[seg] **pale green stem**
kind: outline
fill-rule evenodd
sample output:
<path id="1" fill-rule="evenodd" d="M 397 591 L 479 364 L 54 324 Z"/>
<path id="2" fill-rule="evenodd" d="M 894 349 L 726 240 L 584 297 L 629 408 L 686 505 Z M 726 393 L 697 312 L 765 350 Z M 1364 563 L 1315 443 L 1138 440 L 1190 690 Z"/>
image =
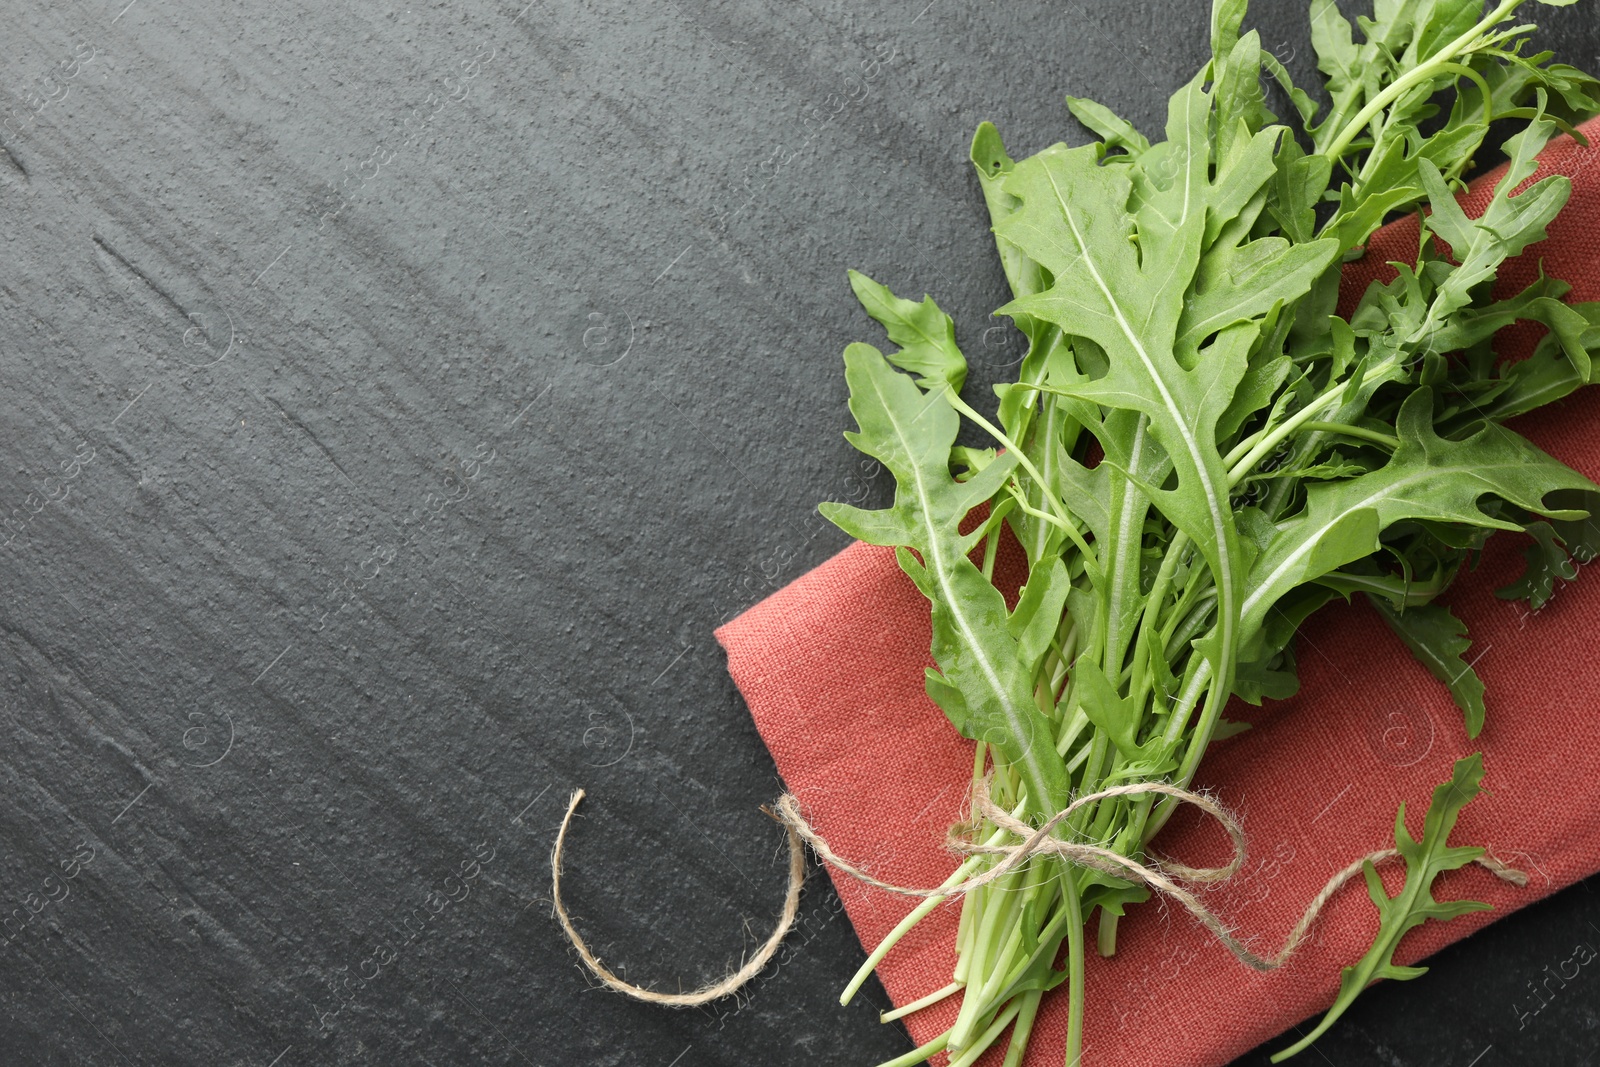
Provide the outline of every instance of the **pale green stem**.
<path id="1" fill-rule="evenodd" d="M 953 982 L 946 986 L 917 1000 L 890 1011 L 880 1013 L 880 1023 L 887 1023 L 896 1020 L 939 1002 L 962 990 L 963 985 L 957 982 Z"/>
<path id="2" fill-rule="evenodd" d="M 877 1067 L 912 1067 L 925 1062 L 933 1056 L 945 1050 L 950 1035 L 946 1032 L 917 1048 L 896 1058 L 880 1063 Z"/>
<path id="3" fill-rule="evenodd" d="M 1021 1067 L 1023 1057 L 1044 990 L 1034 989 L 1021 994 L 1021 1007 L 1014 1026 L 1002 1067 Z"/>
<path id="4" fill-rule="evenodd" d="M 1095 572 L 1099 570 L 1097 558 L 1074 525 L 1033 507 L 1026 502 L 1025 495 L 1017 487 L 1008 483 L 1007 487 L 1015 504 L 1027 514 L 1039 520 L 1051 523 L 1061 529 L 1085 556 L 1086 566 L 1089 560 L 1096 560 Z"/>
<path id="5" fill-rule="evenodd" d="M 1055 493 L 1049 490 L 1049 484 L 1027 456 L 1002 430 L 995 426 L 969 405 L 947 384 L 946 395 L 952 406 L 986 431 L 1011 454 L 1015 455 L 1018 461 L 1040 487 L 1043 495 L 1062 522 L 1071 525 L 1071 517 L 1062 506 Z"/>
<path id="6" fill-rule="evenodd" d="M 985 578 L 992 580 L 993 570 L 997 556 L 1001 530 L 997 527 L 985 538 L 985 551 L 982 568 L 982 572 Z"/>
<path id="7" fill-rule="evenodd" d="M 1099 914 L 1097 933 L 1097 953 L 1103 957 L 1110 957 L 1115 955 L 1117 926 L 1118 915 L 1102 909 Z"/>
<path id="8" fill-rule="evenodd" d="M 1017 1015 L 1021 1006 L 1020 998 L 1014 998 L 1011 1002 L 969 1048 L 950 1060 L 949 1067 L 969 1067 L 985 1053 Z"/>
<path id="9" fill-rule="evenodd" d="M 1229 469 L 1228 480 L 1229 488 L 1233 488 L 1269 453 L 1319 412 L 1341 399 L 1351 380 L 1347 379 L 1335 388 L 1317 398 L 1276 427 L 1241 441 L 1222 461 Z"/>
<path id="10" fill-rule="evenodd" d="M 957 961 L 952 977 L 953 981 L 964 986 L 968 984 L 974 963 L 974 942 L 986 902 L 988 887 L 981 886 L 968 893 L 962 900 L 956 940 Z"/>
<path id="11" fill-rule="evenodd" d="M 1382 446 L 1392 452 L 1400 446 L 1398 438 L 1381 432 L 1351 424 L 1315 421 L 1308 421 L 1303 424 L 1301 428 L 1311 431 L 1329 432 L 1360 439 Z"/>
<path id="12" fill-rule="evenodd" d="M 978 992 L 980 1002 L 995 1001 L 1011 979 L 1027 962 L 1027 956 L 1018 962 L 1016 958 L 1021 948 L 1022 932 L 1020 919 L 1028 904 L 1037 898 L 1044 878 L 1044 863 L 1029 864 L 1029 875 L 1020 893 L 1016 911 L 1016 920 L 1010 922 L 1003 946 L 990 970 L 989 976 Z"/>
<path id="13" fill-rule="evenodd" d="M 1068 1067 L 1079 1067 L 1081 1055 L 1084 1003 L 1085 950 L 1083 920 L 1077 886 L 1070 870 L 1063 872 L 1063 898 L 1068 911 L 1067 921 L 1069 1002 L 1065 1062 Z"/>
<path id="14" fill-rule="evenodd" d="M 1026 877 L 1025 869 L 1009 873 L 988 886 L 994 891 L 986 895 L 983 917 L 974 942 L 972 970 L 968 974 L 983 976 L 976 986 L 969 982 L 956 1022 L 951 1029 L 950 1046 L 953 1050 L 965 1049 L 987 1016 L 987 1004 L 982 989 L 1001 966 L 1001 954 L 1010 931 L 1020 913 L 1022 885 Z"/>
<path id="15" fill-rule="evenodd" d="M 1380 112 L 1414 86 L 1431 78 L 1471 45 L 1488 30 L 1499 23 L 1520 4 L 1523 0 L 1505 0 L 1481 21 L 1444 47 L 1432 58 L 1409 71 L 1372 98 L 1322 154 L 1332 159 L 1340 158 L 1353 140 Z"/>
<path id="16" fill-rule="evenodd" d="M 1229 467 L 1229 488 L 1234 487 L 1270 452 L 1284 440 L 1313 420 L 1313 416 L 1335 402 L 1341 400 L 1354 379 L 1348 379 L 1323 394 L 1275 428 L 1239 442 L 1224 460 L 1224 465 Z M 1403 363 L 1402 353 L 1398 351 L 1365 376 L 1365 381 L 1381 381 L 1383 376 Z M 1426 336 L 1426 329 L 1419 328 L 1419 337 L 1408 339 L 1407 344 L 1412 344 Z M 1236 458 L 1248 448 L 1242 458 Z"/>
<path id="17" fill-rule="evenodd" d="M 840 1005 L 847 1005 L 881 961 L 900 939 L 923 918 L 948 897 L 932 896 L 919 903 L 869 955 L 867 959 L 840 995 Z M 959 865 L 942 884 L 941 888 L 953 886 L 969 877 L 988 857 L 975 854 Z M 985 843 L 998 845 L 1006 836 L 1006 831 L 998 830 Z M 1020 817 L 1021 805 L 1012 812 L 1013 817 Z"/>
<path id="18" fill-rule="evenodd" d="M 1083 730 L 1090 724 L 1087 715 L 1080 705 L 1075 705 L 1071 715 L 1065 720 L 1064 725 L 1056 746 L 1057 754 L 1064 757 Z"/>
<path id="19" fill-rule="evenodd" d="M 1159 624 L 1157 619 L 1181 558 L 1188 546 L 1189 538 L 1181 529 L 1173 535 L 1147 600 L 1140 626 L 1142 640 L 1150 637 L 1144 632 L 1153 629 Z M 1146 672 L 1140 670 L 1130 681 L 1130 695 L 1142 695 L 1146 680 L 1143 676 Z"/>

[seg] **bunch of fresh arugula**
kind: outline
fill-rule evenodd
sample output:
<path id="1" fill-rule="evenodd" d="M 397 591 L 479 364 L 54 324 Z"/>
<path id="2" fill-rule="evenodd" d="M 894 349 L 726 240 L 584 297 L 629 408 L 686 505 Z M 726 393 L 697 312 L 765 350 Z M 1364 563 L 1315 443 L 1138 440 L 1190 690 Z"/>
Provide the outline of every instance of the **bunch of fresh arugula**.
<path id="1" fill-rule="evenodd" d="M 1329 101 L 1319 108 L 1243 23 L 1245 0 L 1215 0 L 1209 63 L 1171 98 L 1164 140 L 1154 143 L 1098 103 L 1068 97 L 1069 111 L 1101 140 L 1012 160 L 989 123 L 978 128 L 971 150 L 1014 299 L 1000 309 L 1029 340 L 1017 381 L 998 386 L 998 415 L 991 421 L 960 397 L 967 369 L 950 320 L 931 298 L 910 302 L 856 272 L 851 285 L 898 350 L 852 344 L 844 352 L 857 447 L 894 473 L 896 501 L 885 511 L 824 504 L 824 514 L 855 538 L 895 548 L 901 565 L 932 603 L 933 641 L 927 692 L 976 748 L 974 777 L 991 774 L 994 800 L 1036 824 L 1077 797 L 1120 783 L 1190 783 L 1232 695 L 1254 702 L 1295 691 L 1293 636 L 1302 620 L 1334 597 L 1363 593 L 1461 705 L 1469 737 L 1484 723 L 1483 686 L 1465 660 L 1465 626 L 1434 599 L 1494 529 L 1531 533 L 1528 574 L 1504 593 L 1539 604 L 1600 541 L 1585 520 L 1598 488 L 1502 424 L 1599 378 L 1600 304 L 1564 304 L 1565 284 L 1545 277 L 1508 300 L 1492 296 L 1498 265 L 1541 239 L 1571 190 L 1562 176 L 1529 181 L 1546 139 L 1600 109 L 1600 82 L 1525 48 L 1533 27 L 1516 21 L 1519 0 L 1380 0 L 1356 33 L 1330 0 L 1311 3 L 1312 34 Z M 971 1063 L 1010 1028 L 1006 1067 L 1019 1063 L 1044 992 L 1066 982 L 1070 1009 L 1066 1063 L 1076 1063 L 1081 1039 L 1086 921 L 1096 913 L 1099 951 L 1114 952 L 1118 916 L 1149 891 L 1116 875 L 1040 856 L 963 898 L 953 983 L 896 1015 L 959 992 L 962 1006 L 952 1029 L 894 1064 L 949 1051 L 954 1067 Z M 1444 840 L 1482 771 L 1458 767 L 1456 787 L 1430 811 L 1420 845 L 1397 823 L 1407 888 L 1391 902 L 1370 874 L 1383 919 L 1374 953 L 1347 974 L 1335 1016 L 1371 978 L 1412 976 L 1388 961 L 1400 934 L 1426 917 L 1447 918 L 1463 909 L 1431 900 L 1432 875 L 1466 860 Z M 1146 795 L 1111 797 L 1074 814 L 1056 832 L 1139 858 L 1175 802 Z M 1385 220 L 1411 211 L 1422 220 L 1416 261 L 1369 289 L 1348 319 L 1336 313 L 1340 270 Z M 1505 143 L 1509 166 L 1481 215 L 1469 218 L 1453 197 L 1495 122 L 1521 126 Z M 991 577 L 1004 527 L 1025 550 L 1029 574 L 1012 607 Z M 1531 360 L 1497 362 L 1494 333 L 1517 319 L 1549 329 Z M 847 1000 L 898 939 L 940 901 L 922 903 L 873 953 L 842 999 Z M 1264 78 L 1279 85 L 1297 113 L 1286 126 L 1267 110 Z M 957 446 L 963 416 L 993 437 L 994 449 Z M 997 861 L 974 854 L 951 877 L 950 886 Z M 986 518 L 963 534 L 962 519 L 986 503 Z M 999 843 L 1008 836 L 989 822 L 978 836 Z"/>

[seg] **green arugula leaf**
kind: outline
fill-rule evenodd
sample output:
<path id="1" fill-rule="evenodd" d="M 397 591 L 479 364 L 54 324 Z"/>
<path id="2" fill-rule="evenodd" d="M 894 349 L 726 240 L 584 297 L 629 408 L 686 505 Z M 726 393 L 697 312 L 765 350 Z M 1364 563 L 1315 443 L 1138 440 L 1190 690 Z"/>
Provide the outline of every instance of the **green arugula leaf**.
<path id="1" fill-rule="evenodd" d="M 1311 40 L 1318 57 L 1318 68 L 1325 76 L 1325 87 L 1332 101 L 1332 108 L 1322 122 L 1310 128 L 1317 134 L 1337 132 L 1341 122 L 1353 116 L 1361 107 L 1366 80 L 1364 72 L 1371 69 L 1372 59 L 1369 47 L 1358 47 L 1355 43 L 1350 23 L 1342 16 L 1336 2 L 1315 2 L 1310 5 Z"/>
<path id="2" fill-rule="evenodd" d="M 1585 324 L 1574 345 L 1563 328 L 1556 329 L 1540 341 L 1531 357 L 1502 366 L 1498 383 L 1505 386 L 1493 395 L 1473 403 L 1463 414 L 1495 422 L 1531 411 L 1565 397 L 1582 385 L 1595 383 L 1596 373 L 1591 354 L 1600 350 L 1600 302 L 1563 306 L 1582 318 Z M 1574 359 L 1574 349 L 1582 349 L 1582 359 Z"/>
<path id="3" fill-rule="evenodd" d="M 1209 177 L 1204 139 L 1207 96 L 1196 80 L 1173 98 L 1163 162 L 1171 165 L 1170 184 L 1139 183 L 1135 210 L 1136 182 L 1118 169 L 1099 165 L 1097 151 L 1056 146 L 1016 165 L 1003 187 L 1023 203 L 996 230 L 1050 272 L 1056 283 L 1044 292 L 1012 301 L 1000 313 L 1023 313 L 1053 323 L 1068 335 L 1089 339 L 1107 355 L 1106 374 L 1071 386 L 1072 395 L 1098 404 L 1140 412 L 1179 476 L 1177 490 L 1140 487 L 1202 549 L 1219 580 L 1218 674 L 1230 672 L 1241 584 L 1240 549 L 1231 519 L 1226 474 L 1215 448 L 1216 427 L 1248 365 L 1236 346 L 1224 345 L 1210 359 L 1198 351 L 1191 369 L 1178 359 L 1179 331 L 1190 302 L 1184 298 L 1200 271 L 1209 203 L 1238 197 L 1231 170 Z M 1311 252 L 1323 260 L 1313 270 L 1304 250 L 1281 241 L 1235 243 L 1226 248 L 1233 253 L 1201 282 L 1199 311 L 1191 311 L 1185 348 L 1193 349 L 1205 332 L 1215 332 L 1266 313 L 1274 303 L 1307 289 L 1335 253 L 1331 241 Z M 1269 157 L 1256 185 L 1263 186 L 1273 173 Z M 1271 278 L 1274 266 L 1286 269 L 1285 277 Z"/>
<path id="4" fill-rule="evenodd" d="M 965 380 L 967 364 L 955 341 L 953 321 L 926 294 L 920 303 L 898 298 L 885 287 L 859 272 L 850 269 L 849 276 L 852 288 L 865 311 L 885 327 L 889 339 L 902 347 L 887 357 L 891 363 L 918 376 L 918 384 L 927 389 L 936 389 L 946 385 L 959 392 Z"/>
<path id="5" fill-rule="evenodd" d="M 944 390 L 926 394 L 870 346 L 855 343 L 845 350 L 846 377 L 851 389 L 850 407 L 860 429 L 846 436 L 854 446 L 881 462 L 897 479 L 896 500 L 890 509 L 872 512 L 837 503 L 821 505 L 822 514 L 851 535 L 874 544 L 896 546 L 899 563 L 933 605 L 933 656 L 939 671 L 929 671 L 927 691 L 963 735 L 995 745 L 1021 771 L 1028 786 L 1030 807 L 1045 814 L 1064 806 L 1069 790 L 1067 775 L 1052 747 L 1050 725 L 1033 700 L 1031 675 L 1022 660 L 1002 595 L 967 556 L 973 544 L 955 529 L 973 505 L 993 494 L 1015 466 L 1015 456 L 999 457 L 969 482 L 956 482 L 949 473 L 949 457 L 960 422 Z"/>
<path id="6" fill-rule="evenodd" d="M 1556 581 L 1569 581 L 1577 577 L 1577 568 L 1568 554 L 1555 528 L 1548 522 L 1535 522 L 1526 526 L 1525 531 L 1534 539 L 1525 552 L 1526 566 L 1524 573 L 1515 581 L 1496 591 L 1496 596 L 1502 599 L 1524 599 L 1533 611 L 1541 609 L 1554 594 Z"/>
<path id="7" fill-rule="evenodd" d="M 1425 818 L 1422 841 L 1414 840 L 1406 827 L 1404 802 L 1400 805 L 1395 824 L 1395 843 L 1406 864 L 1406 882 L 1398 894 L 1390 898 L 1370 860 L 1363 868 L 1371 897 L 1379 912 L 1380 926 L 1372 946 L 1359 962 L 1343 969 L 1338 997 L 1318 1025 L 1300 1040 L 1270 1057 L 1277 1064 L 1301 1051 L 1326 1032 L 1372 982 L 1379 979 L 1410 980 L 1426 972 L 1426 967 L 1401 967 L 1392 961 L 1403 935 L 1429 919 L 1444 921 L 1472 912 L 1492 909 L 1490 905 L 1472 900 L 1438 901 L 1432 896 L 1432 883 L 1439 873 L 1464 866 L 1484 854 L 1480 847 L 1450 847 L 1446 843 L 1462 808 L 1479 793 L 1483 770 L 1480 752 L 1455 762 L 1451 779 L 1436 788 Z"/>
<path id="8" fill-rule="evenodd" d="M 1398 611 L 1383 597 L 1369 596 L 1369 602 L 1415 657 L 1434 677 L 1445 684 L 1465 718 L 1467 736 L 1474 739 L 1481 730 L 1485 719 L 1484 684 L 1474 670 L 1474 663 L 1462 659 L 1470 647 L 1465 624 L 1443 605 L 1435 604 L 1412 605 Z"/>
<path id="9" fill-rule="evenodd" d="M 1587 513 L 1583 519 L 1555 520 L 1552 524 L 1563 544 L 1577 564 L 1584 565 L 1594 561 L 1600 554 L 1600 493 L 1589 491 L 1559 492 L 1552 494 L 1551 504 L 1571 510 L 1581 510 Z"/>
<path id="10" fill-rule="evenodd" d="M 1065 98 L 1068 110 L 1078 121 L 1103 139 L 1105 149 L 1120 150 L 1137 158 L 1150 149 L 1150 143 L 1136 128 L 1104 106 L 1094 101 L 1069 95 Z"/>
<path id="11" fill-rule="evenodd" d="M 1459 441 L 1439 437 L 1432 427 L 1432 392 L 1419 388 L 1402 405 L 1398 426 L 1400 447 L 1382 468 L 1346 481 L 1322 482 L 1307 488 L 1305 511 L 1279 525 L 1279 533 L 1254 562 L 1242 614 L 1248 630 L 1259 622 L 1285 592 L 1375 551 L 1378 532 L 1403 519 L 1424 519 L 1492 529 L 1521 529 L 1517 523 L 1491 516 L 1479 504 L 1489 494 L 1536 514 L 1554 518 L 1582 518 L 1582 512 L 1548 506 L 1544 498 L 1558 490 L 1589 490 L 1593 483 L 1508 429 L 1492 424 Z"/>
<path id="12" fill-rule="evenodd" d="M 991 123 L 980 123 L 971 143 L 969 157 L 977 174 L 993 225 L 997 226 L 1018 207 L 1018 201 L 1003 189 L 1003 181 L 1016 165 L 1007 153 L 999 133 Z M 1002 242 L 997 245 L 1002 266 L 1014 295 L 1021 296 L 1037 292 L 1048 286 L 1048 279 L 1037 263 L 1030 260 L 1015 246 Z M 1031 337 L 1035 335 L 1026 322 L 1018 322 L 1018 328 Z"/>
<path id="13" fill-rule="evenodd" d="M 1477 220 L 1468 218 L 1430 159 L 1419 161 L 1418 172 L 1433 209 L 1426 226 L 1449 244 L 1458 265 L 1438 289 L 1425 327 L 1433 327 L 1451 313 L 1471 304 L 1474 289 L 1492 277 L 1500 263 L 1546 237 L 1546 227 L 1570 197 L 1571 181 L 1561 175 L 1543 178 L 1513 197 L 1511 193 L 1537 170 L 1536 154 L 1554 131 L 1554 124 L 1543 116 L 1544 97 L 1541 91 L 1539 114 L 1528 127 L 1506 142 L 1511 154 L 1507 170 L 1496 186 L 1493 198 Z"/>

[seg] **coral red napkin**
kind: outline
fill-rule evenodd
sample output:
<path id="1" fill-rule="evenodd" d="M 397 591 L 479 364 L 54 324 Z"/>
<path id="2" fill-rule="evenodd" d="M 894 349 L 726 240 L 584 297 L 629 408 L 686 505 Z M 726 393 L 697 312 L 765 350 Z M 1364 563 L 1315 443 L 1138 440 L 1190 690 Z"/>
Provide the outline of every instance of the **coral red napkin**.
<path id="1" fill-rule="evenodd" d="M 1434 785 L 1448 777 L 1453 759 L 1483 749 L 1488 790 L 1466 808 L 1451 841 L 1482 845 L 1532 875 L 1528 888 L 1513 888 L 1475 865 L 1440 877 L 1436 895 L 1489 901 L 1495 910 L 1423 926 L 1409 935 L 1396 959 L 1408 964 L 1600 868 L 1600 668 L 1593 667 L 1592 622 L 1600 616 L 1600 575 L 1581 574 L 1537 614 L 1492 593 L 1520 572 L 1522 537 L 1494 537 L 1478 571 L 1462 575 L 1448 601 L 1470 627 L 1477 670 L 1488 685 L 1489 715 L 1481 737 L 1469 742 L 1447 691 L 1418 665 L 1368 606 L 1336 604 L 1312 618 L 1299 638 L 1300 695 L 1260 710 L 1234 702 L 1228 717 L 1256 722 L 1244 735 L 1213 745 L 1197 780 L 1244 818 L 1251 858 L 1239 877 L 1207 894 L 1208 904 L 1271 953 L 1330 876 L 1354 858 L 1391 845 L 1394 811 L 1406 800 L 1415 834 Z M 719 629 L 730 669 L 786 784 L 833 847 L 888 881 L 917 886 L 937 885 L 955 866 L 942 846 L 945 828 L 962 814 L 973 751 L 923 693 L 923 667 L 931 665 L 929 605 L 900 571 L 890 551 L 857 543 Z M 1340 968 L 1363 954 L 1376 927 L 1376 912 L 1357 878 L 1325 909 L 1312 938 L 1282 970 L 1263 975 L 1247 970 L 1182 910 L 1145 903 L 1121 923 L 1116 957 L 1089 960 L 1084 1063 L 1185 1067 L 1220 1065 L 1332 1003 Z M 1544 241 L 1501 273 L 1506 296 L 1545 272 L 1574 284 L 1571 300 L 1600 300 L 1600 152 L 1563 136 L 1546 147 L 1538 176 L 1563 172 L 1573 179 L 1573 198 Z M 958 907 L 948 903 L 893 950 L 878 972 L 896 1005 L 917 999 L 950 981 Z M 1593 479 L 1600 479 L 1600 390 L 1587 389 L 1520 421 L 1516 429 Z M 832 875 L 863 946 L 876 946 L 914 902 Z M 1415 218 L 1381 230 L 1345 278 L 1346 309 L 1388 261 L 1415 258 Z M 1160 835 L 1160 850 L 1192 864 L 1216 862 L 1227 853 L 1219 833 L 1196 817 L 1180 816 Z M 1060 1063 L 1066 999 L 1058 996 L 1040 1012 L 1027 1063 Z M 957 1006 L 954 998 L 906 1020 L 919 1044 L 951 1025 Z M 1471 215 L 1480 214 L 1499 171 L 1475 183 L 1462 200 Z M 1537 334 L 1516 326 L 1501 338 L 1503 353 L 1526 352 Z M 1385 875 L 1392 893 L 1401 882 L 1396 868 Z M 1600 144 L 1600 119 L 1584 130 Z"/>

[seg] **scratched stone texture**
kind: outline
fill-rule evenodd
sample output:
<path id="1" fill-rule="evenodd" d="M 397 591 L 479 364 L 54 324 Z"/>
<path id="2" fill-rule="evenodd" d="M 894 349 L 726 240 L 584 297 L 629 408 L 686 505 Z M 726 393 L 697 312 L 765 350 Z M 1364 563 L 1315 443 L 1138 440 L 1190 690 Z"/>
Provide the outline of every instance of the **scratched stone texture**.
<path id="1" fill-rule="evenodd" d="M 870 1064 L 909 1047 L 876 986 L 843 1010 L 835 997 L 862 955 L 823 877 L 810 879 L 798 931 L 748 995 L 699 1010 L 666 1012 L 594 989 L 549 915 L 548 852 L 568 793 L 590 793 L 571 847 L 570 899 L 595 948 L 630 978 L 673 990 L 718 976 L 764 937 L 783 897 L 782 839 L 758 807 L 780 788 L 710 631 L 845 544 L 813 511 L 820 499 L 883 502 L 891 488 L 850 451 L 839 349 L 870 332 L 844 281 L 852 265 L 907 293 L 933 292 L 961 323 L 978 403 L 1019 355 L 988 314 L 1004 297 L 965 146 L 977 121 L 994 119 L 1018 154 L 1081 136 L 1059 104 L 1064 92 L 1098 97 L 1149 130 L 1202 58 L 1206 5 L 1196 2 L 728 0 L 222 4 L 186 0 L 0 2 L 0 853 L 0 1064 L 265 1066 L 355 1064 Z M 1480 1063 L 1590 1063 L 1600 1039 L 1600 977 L 1584 972 L 1521 1030 L 1512 1006 L 1582 939 L 1600 943 L 1592 886 L 1580 886 L 1446 952 L 1425 981 L 1375 990 L 1307 1062 L 1440 1064 L 1443 1037 L 1488 1047 Z M 1303 81 L 1313 75 L 1303 3 L 1258 3 L 1252 23 Z M 1595 5 L 1535 11 L 1564 60 L 1600 66 Z"/>

